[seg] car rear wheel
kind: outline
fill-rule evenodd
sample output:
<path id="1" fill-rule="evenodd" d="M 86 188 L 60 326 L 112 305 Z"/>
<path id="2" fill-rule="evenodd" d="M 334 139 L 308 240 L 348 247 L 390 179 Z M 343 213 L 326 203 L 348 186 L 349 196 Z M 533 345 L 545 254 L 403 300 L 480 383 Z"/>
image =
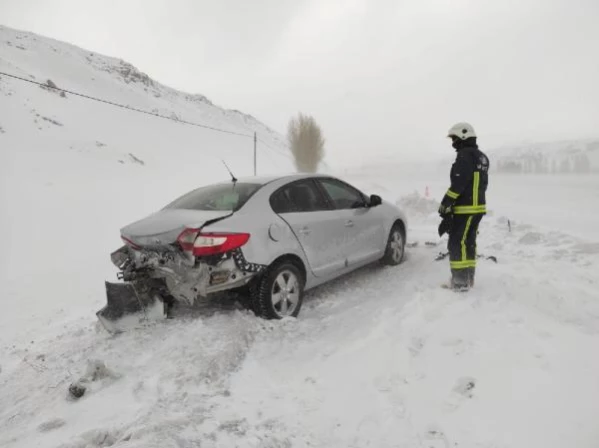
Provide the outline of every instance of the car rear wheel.
<path id="1" fill-rule="evenodd" d="M 271 266 L 251 287 L 251 297 L 252 307 L 255 313 L 259 316 L 268 319 L 280 319 L 286 317 L 296 317 L 299 313 L 303 301 L 304 285 L 304 280 L 301 272 L 295 264 L 287 261 Z"/>
<path id="2" fill-rule="evenodd" d="M 405 253 L 405 238 L 401 227 L 399 224 L 395 224 L 391 230 L 389 236 L 384 256 L 381 260 L 383 264 L 391 266 L 399 265 L 403 261 Z"/>

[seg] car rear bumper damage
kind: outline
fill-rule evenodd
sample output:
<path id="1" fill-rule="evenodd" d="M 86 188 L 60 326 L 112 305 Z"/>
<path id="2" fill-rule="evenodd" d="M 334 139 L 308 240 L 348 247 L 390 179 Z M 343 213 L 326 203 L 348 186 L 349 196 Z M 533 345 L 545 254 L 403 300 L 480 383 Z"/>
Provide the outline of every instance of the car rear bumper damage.
<path id="1" fill-rule="evenodd" d="M 235 250 L 228 253 L 202 259 L 191 256 L 171 246 L 134 250 L 126 245 L 111 254 L 112 261 L 121 271 L 117 274 L 118 278 L 127 282 L 144 280 L 144 278 L 163 279 L 170 294 L 177 300 L 184 301 L 191 304 L 198 298 L 204 298 L 214 293 L 236 288 L 245 284 L 254 276 L 263 270 L 264 266 L 248 262 L 240 249 Z"/>
<path id="2" fill-rule="evenodd" d="M 119 331 L 115 322 L 126 318 L 131 320 L 130 315 L 138 313 L 141 321 L 151 313 L 153 321 L 161 313 L 158 309 L 163 306 L 162 315 L 166 316 L 166 303 L 177 301 L 191 305 L 199 299 L 206 298 L 212 294 L 237 288 L 245 285 L 255 276 L 264 270 L 265 266 L 247 262 L 240 248 L 217 256 L 200 259 L 187 254 L 174 246 L 148 247 L 141 249 L 134 249 L 125 245 L 111 254 L 111 260 L 118 269 L 117 278 L 123 282 L 116 283 L 106 282 L 107 305 L 96 314 L 106 329 L 113 333 Z"/>

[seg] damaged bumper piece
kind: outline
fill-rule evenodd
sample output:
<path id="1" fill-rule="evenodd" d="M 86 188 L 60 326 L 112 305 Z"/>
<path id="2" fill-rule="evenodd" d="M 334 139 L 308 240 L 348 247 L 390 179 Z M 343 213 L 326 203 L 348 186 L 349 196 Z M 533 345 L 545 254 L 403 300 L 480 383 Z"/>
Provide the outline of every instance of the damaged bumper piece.
<path id="1" fill-rule="evenodd" d="M 263 266 L 247 262 L 240 249 L 212 257 L 198 258 L 184 252 L 175 246 L 135 249 L 128 246 L 123 246 L 111 254 L 111 260 L 120 270 L 116 277 L 123 281 L 118 283 L 105 282 L 107 299 L 107 305 L 96 313 L 99 320 L 106 330 L 112 333 L 117 333 L 141 325 L 145 322 L 163 319 L 167 317 L 169 307 L 176 302 L 182 302 L 191 305 L 200 298 L 208 298 L 211 294 L 237 288 L 246 284 L 257 274 L 263 270 Z"/>
<path id="2" fill-rule="evenodd" d="M 160 320 L 166 318 L 166 302 L 158 295 L 157 290 L 150 289 L 146 283 L 117 283 L 105 282 L 107 300 L 107 304 L 95 314 L 105 329 L 111 333 L 118 333 L 141 325 L 145 322 L 151 322 Z"/>

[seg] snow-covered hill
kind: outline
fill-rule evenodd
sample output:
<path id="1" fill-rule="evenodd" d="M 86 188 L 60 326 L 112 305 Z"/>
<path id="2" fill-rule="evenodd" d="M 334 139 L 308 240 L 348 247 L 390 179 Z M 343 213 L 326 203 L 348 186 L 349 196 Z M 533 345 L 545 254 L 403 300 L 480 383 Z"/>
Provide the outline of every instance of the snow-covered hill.
<path id="1" fill-rule="evenodd" d="M 411 165 L 399 160 L 376 161 L 370 168 L 344 172 L 347 179 L 406 208 L 411 222 L 407 260 L 398 268 L 370 267 L 308 294 L 300 318 L 273 322 L 257 319 L 230 300 L 195 307 L 174 319 L 114 337 L 97 326 L 94 312 L 105 303 L 103 279 L 113 279 L 115 270 L 107 258 L 120 243 L 117 229 L 196 185 L 228 176 L 219 159 L 224 158 L 237 175 L 252 174 L 252 139 L 184 125 L 49 91 L 0 76 L 0 447 L 87 448 L 253 447 L 260 448 L 332 447 L 596 448 L 599 444 L 599 293 L 598 213 L 591 205 L 599 201 L 599 176 L 492 176 L 488 194 L 489 212 L 480 229 L 479 254 L 497 256 L 497 263 L 483 257 L 478 265 L 476 289 L 463 296 L 438 288 L 448 276 L 447 260 L 433 261 L 447 242 L 436 235 L 438 200 L 447 189 L 447 166 Z M 291 170 L 279 137 L 249 117 L 213 106 L 205 98 L 176 92 L 151 80 L 124 63 L 31 34 L 0 28 L 0 70 L 62 86 L 130 105 L 240 133 L 255 132 L 274 149 L 260 148 L 259 173 Z M 68 385 L 84 376 L 88 379 L 86 394 L 78 400 L 68 399 Z"/>
<path id="2" fill-rule="evenodd" d="M 9 136 L 19 133 L 26 122 L 50 139 L 57 135 L 79 135 L 82 139 L 78 143 L 106 148 L 100 152 L 114 156 L 112 160 L 130 162 L 129 152 L 158 152 L 179 151 L 188 152 L 189 162 L 195 162 L 193 151 L 187 151 L 192 145 L 197 151 L 197 158 L 211 164 L 212 158 L 229 157 L 229 162 L 242 173 L 252 174 L 252 133 L 257 132 L 259 138 L 272 148 L 262 145 L 262 158 L 258 161 L 262 172 L 275 169 L 289 169 L 289 157 L 280 151 L 284 144 L 282 137 L 251 116 L 235 110 L 225 110 L 215 105 L 203 95 L 180 92 L 156 82 L 127 62 L 93 53 L 68 44 L 0 26 L 1 71 L 43 83 L 51 81 L 51 85 L 178 119 L 199 123 L 203 125 L 250 136 L 243 138 L 225 137 L 217 132 L 178 124 L 93 102 L 47 89 L 41 89 L 4 77 L 0 86 L 4 105 L 3 112 L 10 110 L 12 117 L 3 116 L 2 132 Z M 58 128 L 65 128 L 63 133 L 57 133 Z"/>
<path id="3" fill-rule="evenodd" d="M 1 313 L 0 326 L 30 326 L 29 321 L 21 321 L 22 313 L 41 312 L 34 305 L 42 283 L 47 293 L 64 292 L 64 297 L 48 299 L 47 306 L 90 306 L 92 297 L 101 292 L 103 278 L 114 278 L 107 254 L 120 243 L 118 229 L 126 223 L 152 212 L 187 191 L 203 184 L 228 178 L 223 159 L 238 177 L 253 174 L 253 132 L 258 134 L 258 174 L 292 171 L 292 163 L 279 135 L 248 115 L 219 108 L 201 95 L 190 95 L 159 84 L 127 63 L 36 35 L 0 27 L 0 71 L 44 83 L 49 81 L 59 87 L 136 108 L 248 136 L 241 136 L 188 125 L 139 113 L 48 89 L 0 75 L 0 201 L 3 210 L 0 222 L 0 273 L 2 296 L 26 306 L 9 314 Z M 57 253 L 65 257 L 66 263 L 56 262 Z"/>

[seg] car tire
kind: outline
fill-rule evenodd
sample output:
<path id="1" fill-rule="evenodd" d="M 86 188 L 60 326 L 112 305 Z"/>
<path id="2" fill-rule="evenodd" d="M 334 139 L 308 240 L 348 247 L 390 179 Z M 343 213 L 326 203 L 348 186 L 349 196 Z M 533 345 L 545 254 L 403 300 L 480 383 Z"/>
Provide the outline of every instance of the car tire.
<path id="1" fill-rule="evenodd" d="M 405 255 L 405 240 L 404 233 L 400 224 L 396 223 L 392 228 L 389 235 L 384 255 L 381 260 L 382 264 L 389 266 L 395 266 L 400 264 L 403 262 Z"/>
<path id="2" fill-rule="evenodd" d="M 268 268 L 266 272 L 253 283 L 250 288 L 250 297 L 253 311 L 257 316 L 267 319 L 281 319 L 285 317 L 297 317 L 300 311 L 302 305 L 304 292 L 304 285 L 305 281 L 301 271 L 296 265 L 288 261 L 285 261 L 275 264 Z"/>

